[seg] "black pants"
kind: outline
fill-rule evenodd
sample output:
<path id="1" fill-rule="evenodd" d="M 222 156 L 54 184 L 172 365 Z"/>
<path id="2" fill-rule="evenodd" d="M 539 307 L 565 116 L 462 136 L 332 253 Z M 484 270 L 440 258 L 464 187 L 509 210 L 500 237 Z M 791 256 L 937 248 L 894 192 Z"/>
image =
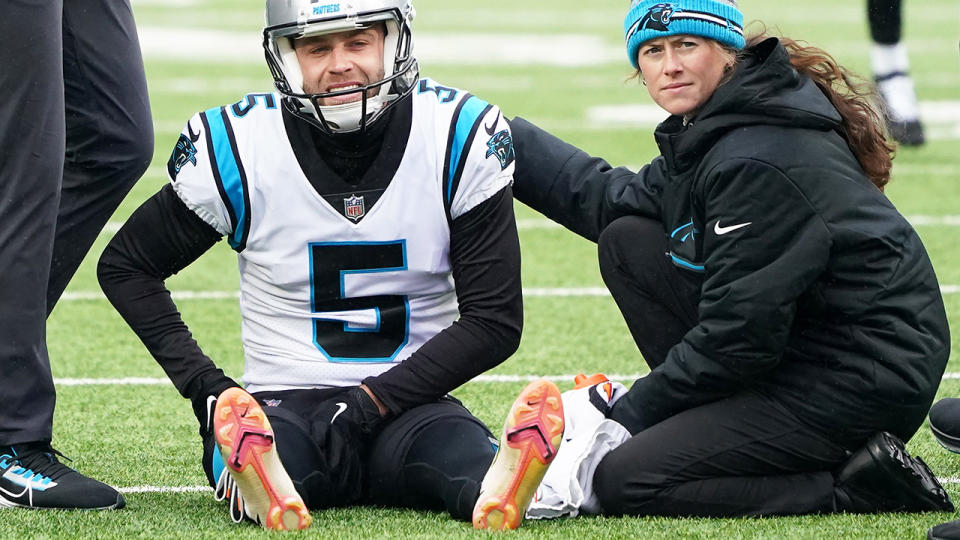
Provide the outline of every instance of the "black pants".
<path id="1" fill-rule="evenodd" d="M 12 0 L 4 2 L 0 19 L 0 227 L 0 373 L 0 445 L 51 439 L 55 394 L 46 347 L 45 321 L 102 227 L 152 159 L 153 131 L 143 67 L 133 16 L 127 0 Z"/>
<path id="2" fill-rule="evenodd" d="M 361 504 L 446 511 L 455 519 L 469 521 L 478 496 L 481 482 L 496 453 L 495 439 L 486 426 L 454 398 L 448 397 L 412 409 L 391 420 L 371 441 L 330 430 L 328 418 L 315 418 L 310 411 L 323 410 L 322 403 L 338 399 L 339 393 L 348 389 L 274 391 L 254 394 L 262 404 L 274 430 L 278 453 L 298 492 L 310 509 Z"/>
<path id="3" fill-rule="evenodd" d="M 772 392 L 745 391 L 724 400 L 689 409 L 641 432 L 603 458 L 595 474 L 594 485 L 605 514 L 689 516 L 741 516 L 802 514 L 835 511 L 832 473 L 851 453 L 861 447 L 877 429 L 868 425 L 840 430 L 835 426 L 817 426 L 800 418 Z M 696 323 L 700 281 L 697 275 L 677 268 L 666 256 L 667 240 L 661 222 L 627 216 L 612 223 L 599 238 L 599 256 L 602 276 L 619 306 L 643 356 L 652 369 L 664 362 L 668 351 Z"/>
<path id="4" fill-rule="evenodd" d="M 874 42 L 887 45 L 897 44 L 901 39 L 902 17 L 901 0 L 868 0 L 867 8 L 870 32 Z"/>

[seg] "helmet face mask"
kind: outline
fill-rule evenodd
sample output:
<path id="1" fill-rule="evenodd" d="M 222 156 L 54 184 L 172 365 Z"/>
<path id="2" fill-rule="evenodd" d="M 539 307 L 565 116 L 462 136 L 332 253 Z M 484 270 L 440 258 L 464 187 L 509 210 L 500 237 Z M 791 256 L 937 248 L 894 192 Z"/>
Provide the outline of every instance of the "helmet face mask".
<path id="1" fill-rule="evenodd" d="M 411 92 L 419 75 L 418 65 L 412 54 L 412 38 L 409 24 L 415 13 L 410 0 L 352 0 L 324 5 L 308 0 L 266 0 L 266 25 L 263 32 L 263 43 L 266 59 L 278 91 L 288 98 L 285 102 L 294 114 L 328 133 L 347 133 L 361 131 L 384 114 L 393 103 Z M 383 78 L 360 87 L 323 93 L 309 93 L 304 91 L 303 76 L 293 43 L 297 38 L 353 31 L 370 27 L 380 23 L 384 24 Z M 337 105 L 322 105 L 324 99 L 358 93 L 361 99 Z"/>

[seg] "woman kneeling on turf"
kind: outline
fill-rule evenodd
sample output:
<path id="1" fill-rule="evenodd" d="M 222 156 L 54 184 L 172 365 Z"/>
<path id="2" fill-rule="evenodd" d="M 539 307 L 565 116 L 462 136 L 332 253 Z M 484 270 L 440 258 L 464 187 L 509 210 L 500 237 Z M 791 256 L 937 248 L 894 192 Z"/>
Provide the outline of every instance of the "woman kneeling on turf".
<path id="1" fill-rule="evenodd" d="M 624 22 L 629 58 L 654 101 L 672 114 L 654 131 L 661 155 L 638 173 L 608 166 L 519 118 L 511 122 L 518 156 L 514 187 L 516 198 L 599 245 L 600 269 L 650 370 L 609 412 L 634 435 L 602 459 L 592 480 L 604 514 L 726 516 L 853 512 L 953 510 L 949 497 L 923 462 L 905 453 L 903 445 L 921 425 L 937 390 L 949 353 L 948 327 L 937 279 L 918 235 L 882 193 L 891 171 L 891 151 L 870 92 L 823 51 L 783 38 L 742 35 L 742 15 L 733 0 L 635 0 Z"/>

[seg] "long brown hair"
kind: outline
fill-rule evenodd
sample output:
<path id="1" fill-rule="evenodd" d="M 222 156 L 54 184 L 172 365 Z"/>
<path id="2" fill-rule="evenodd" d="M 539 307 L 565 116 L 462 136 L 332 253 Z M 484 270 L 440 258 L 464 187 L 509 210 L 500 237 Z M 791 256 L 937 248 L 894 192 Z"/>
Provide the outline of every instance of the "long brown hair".
<path id="1" fill-rule="evenodd" d="M 789 38 L 777 36 L 789 54 L 791 65 L 799 72 L 814 81 L 841 115 L 840 132 L 863 169 L 867 177 L 882 191 L 889 181 L 895 145 L 888 142 L 884 119 L 886 113 L 881 108 L 873 85 L 839 64 L 832 56 L 823 50 Z M 770 37 L 765 28 L 747 38 L 747 48 L 751 47 Z"/>

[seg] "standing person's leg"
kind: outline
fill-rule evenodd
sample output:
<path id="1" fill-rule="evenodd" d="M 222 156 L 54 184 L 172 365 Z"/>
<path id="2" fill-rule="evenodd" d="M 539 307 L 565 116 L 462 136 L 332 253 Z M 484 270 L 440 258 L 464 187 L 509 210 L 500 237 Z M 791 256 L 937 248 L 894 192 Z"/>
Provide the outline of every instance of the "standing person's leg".
<path id="1" fill-rule="evenodd" d="M 34 508 L 120 508 L 125 499 L 111 487 L 84 476 L 60 463 L 51 445 L 55 392 L 46 346 L 46 297 L 61 184 L 65 139 L 61 22 L 63 2 L 46 0 L 17 0 L 5 3 L 0 23 L 0 92 L 5 102 L 0 108 L 0 176 L 0 364 L 4 382 L 0 388 L 0 505 Z"/>
<path id="2" fill-rule="evenodd" d="M 3 382 L 0 389 L 0 445 L 51 440 L 55 393 L 46 347 L 46 296 L 64 155 L 64 111 L 61 51 L 61 20 L 62 2 L 47 0 L 19 0 L 5 3 L 0 24 L 0 94 L 4 98 L 0 110 L 0 268 L 0 366 Z"/>
<path id="3" fill-rule="evenodd" d="M 877 43 L 890 45 L 898 43 L 901 39 L 902 23 L 902 0 L 868 0 L 867 5 L 869 26 L 872 40 Z"/>
<path id="4" fill-rule="evenodd" d="M 143 65 L 133 14 L 128 0 L 74 0 L 65 3 L 63 10 L 63 69 L 66 116 L 66 157 L 47 298 L 47 314 L 51 311 L 101 230 L 129 190 L 145 171 L 153 155 L 153 129 Z"/>
<path id="5" fill-rule="evenodd" d="M 651 369 L 663 363 L 670 348 L 679 342 L 687 331 L 697 323 L 697 307 L 700 291 L 700 280 L 697 275 L 678 269 L 667 255 L 669 247 L 662 223 L 646 218 L 628 216 L 617 219 L 604 230 L 598 241 L 600 269 L 604 281 L 614 298 L 641 353 Z"/>
<path id="6" fill-rule="evenodd" d="M 867 12 L 872 43 L 871 50 L 871 66 L 880 95 L 886 103 L 889 118 L 887 123 L 891 136 L 897 141 L 906 145 L 922 145 L 925 139 L 919 116 L 919 109 L 913 82 L 909 73 L 909 63 L 906 46 L 901 42 L 902 26 L 902 13 L 901 0 L 867 0 Z"/>

